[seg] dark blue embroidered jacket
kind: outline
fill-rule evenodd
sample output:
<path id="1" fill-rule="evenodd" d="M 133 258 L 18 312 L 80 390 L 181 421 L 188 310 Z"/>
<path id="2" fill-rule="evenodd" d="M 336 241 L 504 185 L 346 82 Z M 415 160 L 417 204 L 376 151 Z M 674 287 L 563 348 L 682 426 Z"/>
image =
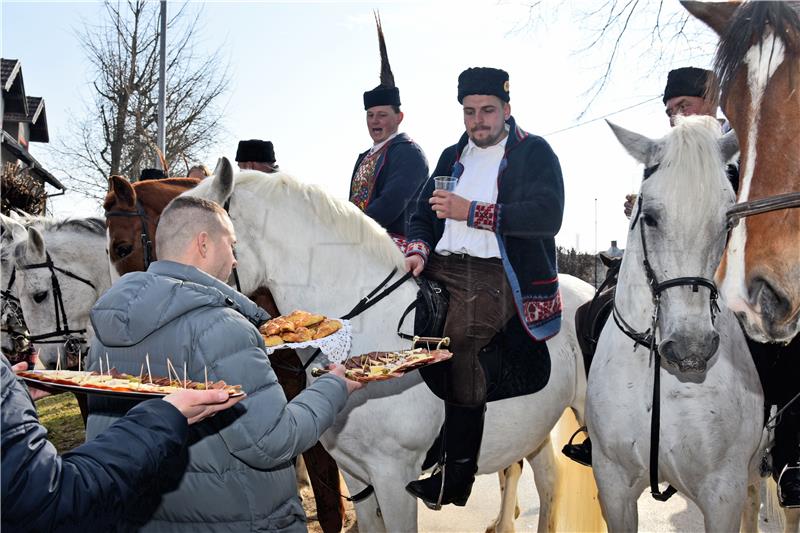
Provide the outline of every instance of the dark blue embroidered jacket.
<path id="1" fill-rule="evenodd" d="M 406 236 L 406 229 L 410 212 L 413 207 L 413 196 L 428 176 L 428 164 L 422 149 L 403 132 L 389 141 L 383 153 L 376 164 L 376 176 L 374 188 L 365 213 L 376 221 L 390 233 Z M 351 183 L 362 160 L 370 151 L 365 151 L 358 156 L 351 179 Z"/>
<path id="2" fill-rule="evenodd" d="M 529 134 L 518 127 L 512 116 L 507 122 L 510 128 L 505 153 L 498 171 L 498 198 L 495 204 L 472 201 L 467 222 L 468 226 L 495 232 L 507 278 L 513 291 L 517 310 L 530 335 L 537 340 L 544 340 L 559 332 L 561 319 L 561 301 L 558 287 L 555 236 L 561 227 L 564 204 L 564 193 L 561 169 L 557 156 L 543 138 Z M 428 179 L 417 197 L 409 226 L 407 255 L 417 254 L 426 259 L 444 232 L 444 219 L 437 219 L 428 202 L 434 188 L 433 179 Z M 468 141 L 466 132 L 457 144 L 445 149 L 432 176 L 443 175 L 461 176 L 464 168 L 459 159 Z"/>

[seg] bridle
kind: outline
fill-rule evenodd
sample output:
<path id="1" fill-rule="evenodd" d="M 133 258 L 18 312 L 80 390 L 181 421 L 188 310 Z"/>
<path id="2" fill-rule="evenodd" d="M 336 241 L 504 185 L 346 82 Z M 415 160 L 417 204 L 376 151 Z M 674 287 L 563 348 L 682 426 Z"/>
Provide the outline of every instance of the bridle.
<path id="1" fill-rule="evenodd" d="M 718 290 L 713 280 L 701 276 L 679 277 L 659 282 L 655 272 L 650 263 L 644 227 L 645 223 L 639 224 L 643 255 L 643 265 L 653 304 L 650 328 L 643 332 L 634 330 L 623 318 L 617 306 L 615 298 L 612 310 L 612 315 L 618 328 L 638 345 L 647 347 L 654 366 L 654 379 L 651 418 L 650 473 L 651 494 L 655 500 L 666 501 L 678 491 L 671 484 L 662 493 L 658 486 L 658 456 L 660 429 L 660 372 L 661 362 L 656 340 L 656 331 L 658 324 L 662 292 L 675 287 L 692 287 L 692 292 L 698 292 L 700 285 L 710 290 L 710 304 L 712 324 L 720 310 L 718 303 Z M 631 229 L 635 228 L 640 219 L 643 195 L 640 194 L 637 201 L 637 210 L 632 220 Z M 645 169 L 643 180 L 644 182 L 658 170 L 659 164 Z"/>
<path id="2" fill-rule="evenodd" d="M 726 213 L 729 227 L 732 228 L 736 226 L 741 218 L 774 211 L 779 210 L 796 208 L 800 207 L 800 192 L 789 192 L 751 201 L 739 203 L 730 208 Z"/>
<path id="3" fill-rule="evenodd" d="M 81 355 L 81 346 L 87 344 L 87 340 L 85 336 L 87 329 L 70 329 L 68 318 L 65 310 L 63 297 L 58 278 L 56 272 L 60 272 L 89 286 L 96 290 L 95 285 L 90 281 L 67 270 L 54 265 L 49 252 L 46 252 L 46 262 L 20 266 L 20 270 L 30 270 L 44 268 L 49 269 L 50 273 L 56 321 L 56 327 L 54 331 L 38 335 L 28 335 L 27 339 L 36 344 L 64 344 L 67 360 L 70 356 Z"/>
<path id="4" fill-rule="evenodd" d="M 23 354 L 31 351 L 32 346 L 28 341 L 27 330 L 21 308 L 19 298 L 12 294 L 11 289 L 15 283 L 16 273 L 16 267 L 12 267 L 10 278 L 6 288 L 0 291 L 2 306 L 2 312 L 3 322 L 0 327 L 0 331 L 10 339 L 12 344 L 12 348 L 10 352 L 3 346 L 3 354 L 12 359 L 17 354 Z"/>
<path id="5" fill-rule="evenodd" d="M 153 260 L 153 250 L 154 246 L 148 230 L 148 225 L 149 219 L 140 201 L 136 199 L 136 211 L 105 211 L 105 218 L 113 216 L 132 217 L 139 217 L 141 224 L 140 241 L 141 241 L 144 259 L 144 271 L 148 269 Z"/>

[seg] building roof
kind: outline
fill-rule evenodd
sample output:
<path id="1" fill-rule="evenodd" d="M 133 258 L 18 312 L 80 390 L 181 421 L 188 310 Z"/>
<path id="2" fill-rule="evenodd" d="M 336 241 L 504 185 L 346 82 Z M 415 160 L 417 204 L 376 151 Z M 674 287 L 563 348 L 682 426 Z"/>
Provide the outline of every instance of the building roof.
<path id="1" fill-rule="evenodd" d="M 18 158 L 26 163 L 32 173 L 39 177 L 43 181 L 63 191 L 67 188 L 42 166 L 25 148 L 18 143 L 16 139 L 6 131 L 2 131 L 2 138 L 0 138 L 1 144 Z"/>
<path id="2" fill-rule="evenodd" d="M 0 85 L 2 85 L 2 95 L 4 103 L 4 118 L 9 113 L 15 113 L 26 117 L 28 113 L 27 102 L 21 69 L 21 63 L 15 59 L 0 59 Z"/>

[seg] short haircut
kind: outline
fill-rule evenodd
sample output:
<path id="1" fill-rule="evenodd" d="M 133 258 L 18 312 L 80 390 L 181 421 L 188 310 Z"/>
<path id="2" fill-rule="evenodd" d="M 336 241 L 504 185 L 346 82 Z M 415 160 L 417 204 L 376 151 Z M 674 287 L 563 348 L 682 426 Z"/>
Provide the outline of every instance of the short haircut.
<path id="1" fill-rule="evenodd" d="M 193 171 L 197 170 L 201 172 L 205 177 L 211 176 L 211 172 L 209 170 L 206 166 L 202 164 L 198 164 L 193 166 L 188 170 L 187 175 L 192 173 Z"/>
<path id="2" fill-rule="evenodd" d="M 218 204 L 210 200 L 192 196 L 178 196 L 169 202 L 161 214 L 156 231 L 156 251 L 158 256 L 163 259 L 181 254 L 186 248 L 195 236 L 204 231 L 213 237 L 217 237 L 224 230 L 220 219 L 228 217 L 227 212 Z"/>

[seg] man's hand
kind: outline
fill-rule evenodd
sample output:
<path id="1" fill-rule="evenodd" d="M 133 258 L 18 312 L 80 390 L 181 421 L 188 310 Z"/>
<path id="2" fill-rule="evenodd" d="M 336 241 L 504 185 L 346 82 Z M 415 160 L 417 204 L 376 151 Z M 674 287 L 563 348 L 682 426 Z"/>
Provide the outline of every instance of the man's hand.
<path id="1" fill-rule="evenodd" d="M 327 367 L 331 374 L 335 375 L 345 380 L 348 394 L 363 387 L 363 384 L 346 378 L 345 375 L 345 367 L 340 364 L 332 364 Z"/>
<path id="2" fill-rule="evenodd" d="M 442 219 L 449 219 L 461 221 L 466 221 L 469 215 L 470 201 L 449 191 L 441 190 L 434 190 L 432 197 L 428 200 L 432 208 L 436 213 L 437 218 Z"/>
<path id="3" fill-rule="evenodd" d="M 626 196 L 626 200 L 624 204 L 624 212 L 626 217 L 629 218 L 631 217 L 632 211 L 637 199 L 638 194 L 630 194 Z"/>
<path id="4" fill-rule="evenodd" d="M 31 386 L 26 384 L 28 389 L 29 394 L 32 400 L 35 401 L 44 397 L 51 395 L 51 392 Z M 29 365 L 27 361 L 23 361 L 12 366 L 12 370 L 15 372 L 27 370 Z"/>
<path id="5" fill-rule="evenodd" d="M 186 389 L 167 395 L 162 399 L 174 405 L 186 418 L 189 424 L 191 425 L 217 413 L 218 412 L 229 408 L 246 397 L 246 395 L 231 398 L 227 391 L 217 390 L 194 390 Z"/>
<path id="6" fill-rule="evenodd" d="M 405 266 L 406 272 L 411 272 L 414 277 L 418 277 L 424 269 L 425 265 L 424 259 L 419 255 L 414 254 L 405 258 Z"/>

